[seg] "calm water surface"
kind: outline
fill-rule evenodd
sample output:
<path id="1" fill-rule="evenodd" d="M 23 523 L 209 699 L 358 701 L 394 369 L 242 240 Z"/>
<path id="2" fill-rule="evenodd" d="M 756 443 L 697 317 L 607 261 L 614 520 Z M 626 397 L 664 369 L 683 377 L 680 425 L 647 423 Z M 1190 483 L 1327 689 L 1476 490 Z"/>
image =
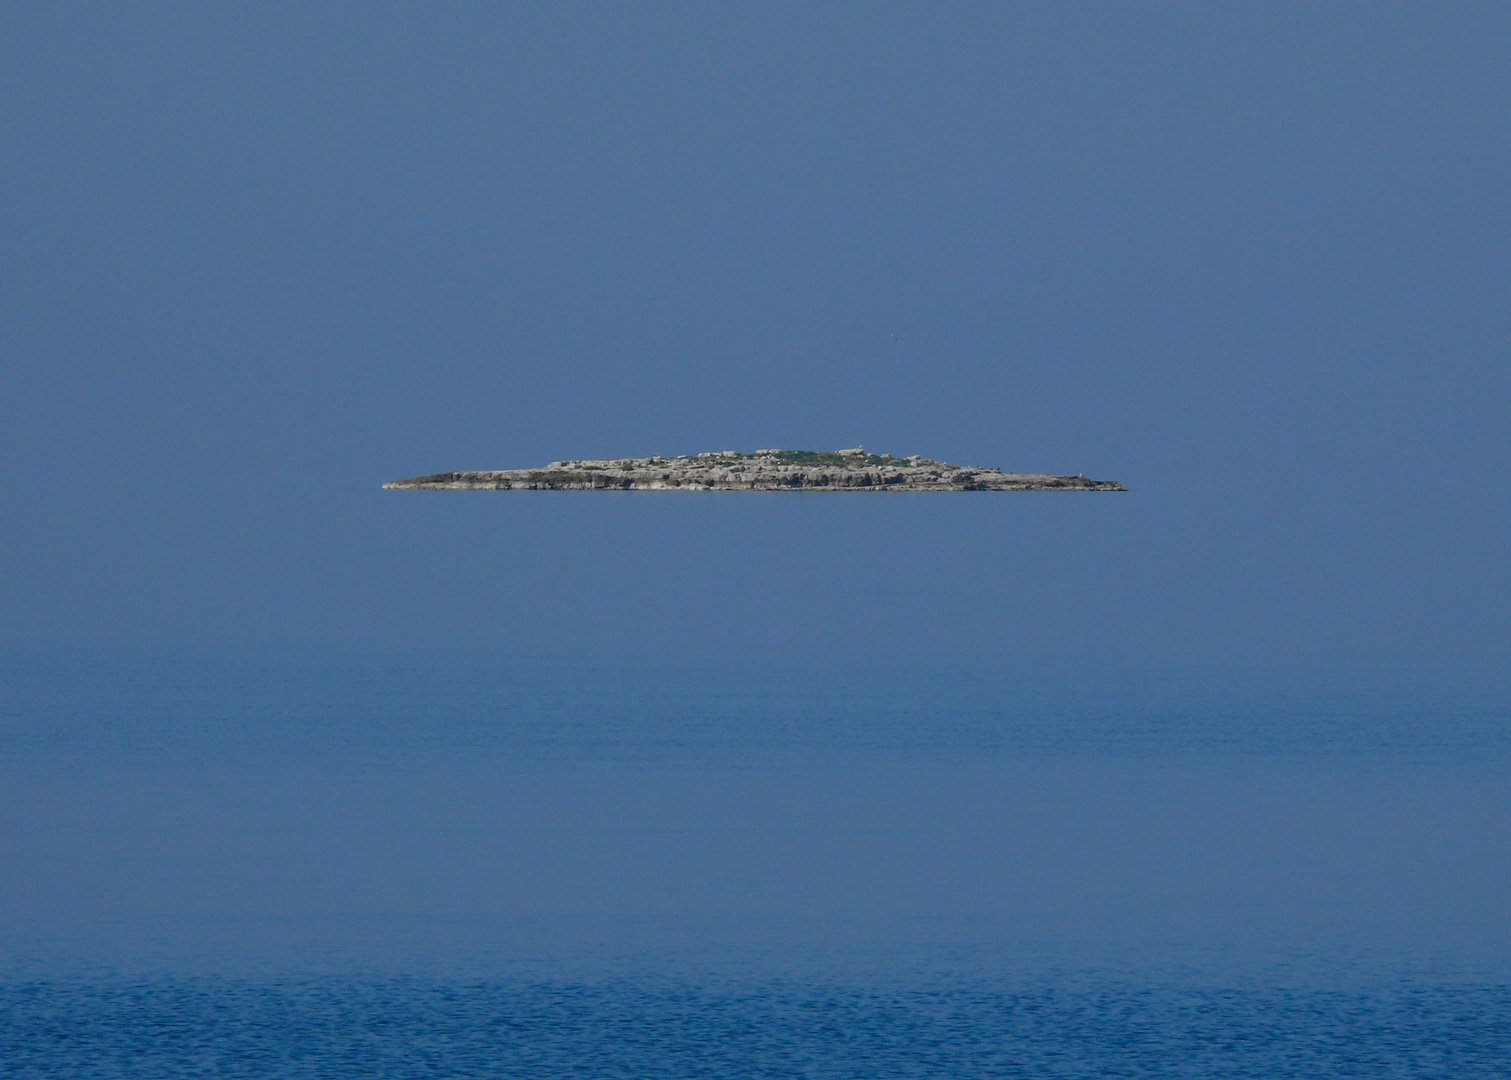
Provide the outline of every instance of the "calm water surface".
<path id="1" fill-rule="evenodd" d="M 1511 1055 L 1511 747 L 1505 715 L 1480 703 L 1414 702 L 1397 693 L 1269 693 L 965 673 L 628 671 L 557 664 L 362 667 L 75 661 L 10 663 L 0 687 L 0 1055 L 7 1075 L 1202 1076 L 1501 1076 Z"/>

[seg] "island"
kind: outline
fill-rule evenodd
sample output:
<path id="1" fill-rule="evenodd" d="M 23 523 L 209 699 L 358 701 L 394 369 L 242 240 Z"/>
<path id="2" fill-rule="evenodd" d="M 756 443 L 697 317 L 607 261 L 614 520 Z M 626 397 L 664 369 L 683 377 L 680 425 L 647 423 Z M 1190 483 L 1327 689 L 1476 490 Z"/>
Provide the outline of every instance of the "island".
<path id="1" fill-rule="evenodd" d="M 914 456 L 899 458 L 855 448 L 830 452 L 796 451 L 769 449 L 748 453 L 725 451 L 683 456 L 560 461 L 535 469 L 447 472 L 384 483 L 384 489 L 458 490 L 657 491 L 786 491 L 875 492 L 1040 491 L 1126 491 L 1118 482 L 1092 480 L 1082 476 L 1008 473 L 995 469 L 958 466 Z"/>

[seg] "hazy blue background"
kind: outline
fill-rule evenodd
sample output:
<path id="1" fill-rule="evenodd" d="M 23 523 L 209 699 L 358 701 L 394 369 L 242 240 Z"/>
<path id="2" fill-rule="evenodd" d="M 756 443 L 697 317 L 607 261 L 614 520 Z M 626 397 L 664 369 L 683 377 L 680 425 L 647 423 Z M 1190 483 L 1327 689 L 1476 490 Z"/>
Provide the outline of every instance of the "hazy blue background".
<path id="1" fill-rule="evenodd" d="M 1511 17 L 1502 5 L 1164 5 L 655 7 L 651 9 L 359 6 L 8 6 L 0 21 L 0 486 L 0 635 L 15 648 L 282 649 L 375 656 L 420 648 L 643 655 L 661 647 L 857 657 L 913 643 L 997 659 L 1159 667 L 1193 679 L 1240 668 L 1279 681 L 1389 671 L 1499 700 L 1511 657 L 1510 195 Z M 1121 479 L 1132 492 L 1119 498 L 826 501 L 420 497 L 379 492 L 382 480 L 439 469 L 526 466 L 562 457 L 859 444 L 896 454 Z"/>
<path id="2" fill-rule="evenodd" d="M 590 954 L 748 963 L 956 964 L 1056 980 L 1055 967 L 1371 956 L 1389 970 L 1493 971 L 1467 1022 L 1425 990 L 1429 1022 L 1504 1042 L 1511 949 L 1511 356 L 1511 9 L 1504 5 L 580 6 L 132 6 L 6 5 L 0 26 L 0 961 L 29 972 L 164 959 L 176 970 L 477 967 L 492 972 Z M 383 480 L 444 469 L 527 466 L 567 457 L 861 444 L 878 451 L 1122 480 L 1127 495 L 947 497 L 451 495 L 381 492 Z M 0 988 L 0 1008 L 36 1053 L 51 1053 L 44 1006 Z M 95 999 L 72 998 L 87 1059 Z M 1086 1010 L 1144 1000 L 1136 978 Z"/>

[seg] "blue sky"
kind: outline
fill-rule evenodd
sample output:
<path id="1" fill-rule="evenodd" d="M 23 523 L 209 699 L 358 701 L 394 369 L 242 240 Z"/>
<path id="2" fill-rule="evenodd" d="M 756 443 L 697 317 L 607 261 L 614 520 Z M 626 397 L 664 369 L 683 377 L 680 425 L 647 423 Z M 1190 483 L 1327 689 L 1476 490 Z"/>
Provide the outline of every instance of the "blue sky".
<path id="1" fill-rule="evenodd" d="M 11 7 L 0 18 L 0 499 L 0 642 L 13 651 L 260 649 L 381 657 L 432 651 L 721 657 L 735 644 L 774 660 L 950 654 L 980 664 L 1094 664 L 1198 679 L 1241 668 L 1283 680 L 1398 672 L 1495 697 L 1511 664 L 1510 75 L 1511 15 L 1502 5 L 804 5 L 615 7 L 216 6 Z M 880 500 L 434 496 L 380 492 L 382 480 L 443 469 L 529 466 L 564 457 L 850 445 L 974 464 L 1120 479 L 1129 495 Z"/>

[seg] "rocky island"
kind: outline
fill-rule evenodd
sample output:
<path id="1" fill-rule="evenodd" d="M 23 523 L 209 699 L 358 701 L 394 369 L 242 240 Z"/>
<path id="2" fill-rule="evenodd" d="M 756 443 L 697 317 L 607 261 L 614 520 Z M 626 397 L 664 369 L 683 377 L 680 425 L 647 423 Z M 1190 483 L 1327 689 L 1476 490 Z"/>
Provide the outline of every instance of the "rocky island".
<path id="1" fill-rule="evenodd" d="M 914 456 L 899 458 L 855 448 L 831 452 L 760 450 L 750 453 L 727 451 L 670 457 L 559 461 L 537 469 L 447 472 L 386 483 L 384 489 L 473 490 L 639 490 L 740 491 L 1124 491 L 1122 484 L 1076 476 L 1006 473 L 996 469 L 964 467 Z"/>

